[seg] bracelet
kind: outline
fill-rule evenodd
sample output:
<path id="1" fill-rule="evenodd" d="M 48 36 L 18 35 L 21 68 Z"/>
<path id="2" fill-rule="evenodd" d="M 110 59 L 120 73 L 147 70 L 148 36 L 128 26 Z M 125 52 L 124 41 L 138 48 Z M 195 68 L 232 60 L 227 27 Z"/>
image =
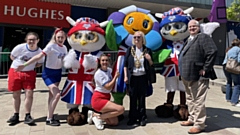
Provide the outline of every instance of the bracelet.
<path id="1" fill-rule="evenodd" d="M 24 67 L 28 65 L 26 63 L 22 64 L 24 65 Z"/>

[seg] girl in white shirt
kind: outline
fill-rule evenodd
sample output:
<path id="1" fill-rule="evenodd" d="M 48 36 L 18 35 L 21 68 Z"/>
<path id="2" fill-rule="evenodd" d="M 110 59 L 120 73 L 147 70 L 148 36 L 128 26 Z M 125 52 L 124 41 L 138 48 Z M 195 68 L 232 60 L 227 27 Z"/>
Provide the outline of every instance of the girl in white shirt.
<path id="1" fill-rule="evenodd" d="M 95 111 L 101 112 L 101 114 L 94 113 L 92 119 L 97 129 L 102 130 L 104 127 L 102 123 L 103 119 L 108 125 L 116 125 L 118 124 L 118 120 L 117 116 L 121 115 L 124 111 L 124 107 L 120 105 L 114 103 L 110 101 L 110 93 L 116 81 L 116 80 L 119 76 L 119 72 L 114 75 L 113 79 L 111 74 L 112 70 L 113 69 L 109 68 L 109 57 L 104 54 L 100 56 L 99 61 L 99 67 L 94 76 L 94 80 L 95 84 L 96 87 L 92 97 L 91 103 L 92 107 Z"/>
<path id="2" fill-rule="evenodd" d="M 66 33 L 60 29 L 56 29 L 53 35 L 52 39 L 46 46 L 41 53 L 40 53 L 22 65 L 18 67 L 18 69 L 22 69 L 26 65 L 28 65 L 37 61 L 45 56 L 47 56 L 46 60 L 46 64 L 44 70 L 42 74 L 42 77 L 46 85 L 48 86 L 49 90 L 48 109 L 48 111 L 46 123 L 48 125 L 55 126 L 59 126 L 60 124 L 59 120 L 55 120 L 53 117 L 53 114 L 57 104 L 60 98 L 60 91 L 58 87 L 61 79 L 61 76 L 63 61 L 64 56 L 67 54 L 67 49 L 65 45 L 63 43 L 65 42 L 66 38 Z"/>
<path id="3" fill-rule="evenodd" d="M 32 118 L 30 114 L 33 100 L 33 89 L 35 89 L 36 76 L 36 72 L 34 70 L 35 67 L 41 66 L 44 61 L 44 59 L 39 59 L 31 64 L 27 65 L 25 65 L 25 68 L 21 70 L 17 71 L 16 72 L 16 68 L 20 65 L 22 65 L 27 61 L 42 51 L 37 45 L 39 41 L 39 37 L 37 33 L 33 32 L 29 32 L 26 36 L 26 43 L 20 44 L 15 47 L 14 48 L 11 53 L 10 57 L 13 61 L 9 70 L 8 75 L 9 76 L 8 81 L 8 90 L 12 92 L 13 92 L 13 97 L 14 111 L 15 111 L 13 116 L 7 121 L 8 123 L 15 124 L 19 122 L 19 112 L 21 101 L 21 90 L 24 89 L 25 93 L 25 108 L 26 114 L 24 122 L 26 124 L 32 124 L 34 123 L 34 119 Z"/>

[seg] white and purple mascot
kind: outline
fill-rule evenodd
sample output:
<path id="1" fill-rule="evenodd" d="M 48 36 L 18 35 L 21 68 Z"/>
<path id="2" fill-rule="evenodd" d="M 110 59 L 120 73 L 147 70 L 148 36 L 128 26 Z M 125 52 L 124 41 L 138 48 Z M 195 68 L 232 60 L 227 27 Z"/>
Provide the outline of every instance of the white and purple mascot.
<path id="1" fill-rule="evenodd" d="M 181 8 L 177 7 L 171 9 L 163 14 L 159 13 L 155 13 L 156 17 L 162 18 L 162 21 L 160 23 L 160 32 L 162 36 L 162 37 L 166 39 L 163 43 L 163 46 L 168 49 L 171 49 L 171 53 L 169 58 L 165 61 L 164 66 L 161 72 L 161 73 L 165 78 L 165 89 L 167 93 L 167 98 L 166 102 L 162 105 L 158 106 L 155 110 L 157 115 L 160 117 L 172 117 L 173 115 L 177 118 L 184 120 L 186 120 L 188 115 L 187 105 L 186 104 L 185 89 L 182 82 L 179 78 L 178 61 L 178 55 L 184 44 L 186 39 L 189 35 L 188 28 L 188 23 L 191 19 L 190 13 L 191 13 L 193 9 L 192 7 L 186 10 L 182 10 Z M 175 92 L 175 91 L 179 90 L 180 92 L 180 103 L 177 108 L 174 112 L 174 107 L 173 103 Z M 178 113 L 181 112 L 181 114 Z"/>

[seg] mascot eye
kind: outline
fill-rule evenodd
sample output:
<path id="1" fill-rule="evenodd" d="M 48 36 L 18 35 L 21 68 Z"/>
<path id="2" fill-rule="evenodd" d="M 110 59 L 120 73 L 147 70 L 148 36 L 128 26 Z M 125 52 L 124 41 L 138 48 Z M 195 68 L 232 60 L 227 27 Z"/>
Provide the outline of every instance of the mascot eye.
<path id="1" fill-rule="evenodd" d="M 178 24 L 174 24 L 174 28 L 179 29 L 181 29 L 183 26 L 183 24 L 179 23 Z"/>
<path id="2" fill-rule="evenodd" d="M 85 37 L 86 39 L 89 43 L 93 43 L 98 41 L 98 34 L 95 32 L 91 32 L 85 35 L 87 36 Z"/>
<path id="3" fill-rule="evenodd" d="M 81 39 L 82 35 L 82 33 L 76 33 L 74 34 L 76 39 Z"/>
<path id="4" fill-rule="evenodd" d="M 170 31 L 171 30 L 171 26 L 169 25 L 165 25 L 164 28 L 166 31 Z"/>
<path id="5" fill-rule="evenodd" d="M 127 21 L 128 26 L 129 25 L 133 23 L 134 19 L 133 17 L 129 17 Z"/>
<path id="6" fill-rule="evenodd" d="M 143 26 L 144 28 L 148 28 L 149 21 L 148 20 L 144 20 L 143 22 Z"/>
<path id="7" fill-rule="evenodd" d="M 93 40 L 95 35 L 92 33 L 90 33 L 86 35 L 86 39 L 89 40 Z"/>

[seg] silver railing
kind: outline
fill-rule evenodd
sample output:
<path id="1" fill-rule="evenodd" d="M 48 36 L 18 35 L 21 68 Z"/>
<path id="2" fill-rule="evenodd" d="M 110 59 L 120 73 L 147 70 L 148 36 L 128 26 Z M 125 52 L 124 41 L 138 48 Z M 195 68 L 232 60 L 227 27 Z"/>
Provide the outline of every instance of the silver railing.
<path id="1" fill-rule="evenodd" d="M 10 52 L 0 52 L 0 77 L 2 78 L 6 78 L 8 75 L 8 71 L 11 65 L 12 61 L 10 58 Z M 113 64 L 116 60 L 117 56 L 117 52 L 115 51 L 103 51 L 105 54 L 110 55 L 110 65 L 114 65 Z M 41 76 L 42 72 L 44 68 L 44 64 L 43 66 L 36 68 L 35 67 L 35 71 L 36 71 L 38 76 Z M 62 70 L 62 75 L 64 76 L 68 74 L 68 70 L 64 68 Z"/>

